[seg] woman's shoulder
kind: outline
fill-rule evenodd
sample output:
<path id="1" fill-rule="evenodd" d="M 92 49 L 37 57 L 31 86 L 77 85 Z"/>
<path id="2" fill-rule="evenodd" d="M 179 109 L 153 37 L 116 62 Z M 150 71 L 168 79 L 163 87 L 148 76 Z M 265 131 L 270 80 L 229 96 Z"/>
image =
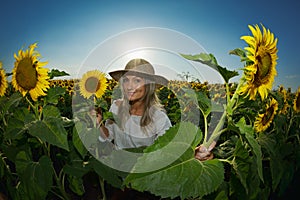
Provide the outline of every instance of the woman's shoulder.
<path id="1" fill-rule="evenodd" d="M 166 117 L 167 115 L 165 110 L 161 108 L 155 108 L 154 114 L 154 118 L 159 117 Z"/>
<path id="2" fill-rule="evenodd" d="M 163 109 L 156 109 L 154 113 L 153 120 L 154 118 L 154 123 L 159 127 L 164 128 L 162 129 L 166 129 L 172 126 L 171 123 L 171 122 L 165 110 Z"/>

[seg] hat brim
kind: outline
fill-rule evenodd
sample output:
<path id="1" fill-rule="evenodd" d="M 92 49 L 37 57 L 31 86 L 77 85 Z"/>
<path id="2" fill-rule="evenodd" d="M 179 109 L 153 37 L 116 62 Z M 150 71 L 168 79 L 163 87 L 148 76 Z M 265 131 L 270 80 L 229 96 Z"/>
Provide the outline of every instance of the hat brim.
<path id="1" fill-rule="evenodd" d="M 143 77 L 148 78 L 151 80 L 152 80 L 158 85 L 162 85 L 166 86 L 167 85 L 169 81 L 165 77 L 158 75 L 154 75 L 137 71 L 131 70 L 116 70 L 118 71 L 109 72 L 109 75 L 114 79 L 117 81 L 119 81 L 122 76 L 127 75 L 131 75 Z"/>

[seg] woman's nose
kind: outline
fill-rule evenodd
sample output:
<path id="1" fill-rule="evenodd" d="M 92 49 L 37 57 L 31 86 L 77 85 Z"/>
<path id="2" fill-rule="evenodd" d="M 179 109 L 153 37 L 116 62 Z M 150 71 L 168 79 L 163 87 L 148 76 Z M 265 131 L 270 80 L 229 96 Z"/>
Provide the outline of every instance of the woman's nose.
<path id="1" fill-rule="evenodd" d="M 128 81 L 126 85 L 126 88 L 129 89 L 134 89 L 134 85 L 132 81 Z"/>

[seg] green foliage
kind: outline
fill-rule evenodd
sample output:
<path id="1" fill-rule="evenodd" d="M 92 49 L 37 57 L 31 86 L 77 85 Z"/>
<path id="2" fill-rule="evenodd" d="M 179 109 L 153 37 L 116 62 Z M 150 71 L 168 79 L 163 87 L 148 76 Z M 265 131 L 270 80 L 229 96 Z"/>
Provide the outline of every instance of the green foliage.
<path id="1" fill-rule="evenodd" d="M 256 160 L 257 172 L 261 180 L 263 181 L 262 166 L 262 157 L 261 148 L 257 141 L 254 137 L 254 131 L 252 126 L 246 125 L 245 119 L 243 118 L 236 124 L 240 131 L 240 133 L 244 135 L 246 140 L 250 147 L 253 154 L 253 156 L 255 159 Z"/>
<path id="2" fill-rule="evenodd" d="M 248 61 L 248 59 L 246 55 L 246 53 L 243 49 L 239 48 L 232 50 L 228 53 L 231 55 L 235 55 L 240 57 L 241 58 L 241 62 Z"/>
<path id="3" fill-rule="evenodd" d="M 42 121 L 36 120 L 38 121 L 34 121 L 29 124 L 27 124 L 28 130 L 31 135 L 36 137 L 43 141 L 69 151 L 67 137 L 67 133 L 63 126 L 62 121 L 61 119 L 52 117 L 49 117 Z"/>
<path id="4" fill-rule="evenodd" d="M 201 53 L 196 55 L 181 55 L 186 59 L 204 64 L 218 71 L 225 80 L 225 85 L 212 85 L 205 83 L 182 81 L 158 89 L 158 95 L 173 125 L 164 135 L 159 137 L 150 147 L 142 148 L 126 149 L 126 152 L 141 154 L 138 158 L 123 157 L 113 160 L 113 166 L 125 166 L 130 164 L 130 172 L 119 171 L 98 160 L 105 161 L 106 156 L 118 156 L 118 150 L 112 148 L 112 144 L 98 142 L 99 130 L 88 110 L 93 107 L 103 114 L 104 120 L 113 118 L 112 113 L 108 111 L 112 99 L 121 97 L 120 88 L 112 89 L 119 86 L 111 82 L 103 98 L 88 102 L 74 89 L 74 85 L 69 89 L 55 85 L 51 86 L 46 95 L 33 102 L 28 95 L 23 96 L 12 89 L 10 84 L 7 95 L 0 98 L 0 193 L 11 199 L 83 199 L 86 193 L 86 177 L 91 174 L 96 182 L 92 182 L 101 190 L 101 198 L 106 200 L 105 189 L 126 187 L 143 192 L 149 192 L 159 198 L 202 199 L 258 199 L 283 198 L 300 168 L 300 114 L 293 109 L 295 94 L 290 92 L 284 93 L 280 90 L 270 91 L 268 97 L 263 101 L 259 99 L 253 101 L 239 94 L 239 88 L 244 82 L 240 82 L 231 87 L 229 80 L 239 74 L 219 65 L 212 54 Z M 266 104 L 273 97 L 278 103 L 278 109 L 268 127 L 264 131 L 258 132 L 255 129 L 257 114 L 266 112 Z M 218 142 L 213 151 L 214 159 L 201 161 L 195 158 L 195 151 L 200 144 L 209 146 L 214 140 Z M 230 54 L 239 56 L 242 62 L 250 64 L 243 49 L 234 49 Z M 65 72 L 54 69 L 49 74 L 50 78 L 69 75 Z M 220 97 L 219 90 L 226 88 L 225 97 Z M 193 78 L 188 72 L 184 74 L 186 79 Z M 269 120 L 272 113 L 267 113 L 265 120 Z M 221 101 L 214 101 L 219 97 Z"/>
<path id="5" fill-rule="evenodd" d="M 238 72 L 229 70 L 219 65 L 218 64 L 216 59 L 212 54 L 200 53 L 201 54 L 191 55 L 182 54 L 180 55 L 189 60 L 199 62 L 208 66 L 219 72 L 221 76 L 222 76 L 226 83 L 228 83 L 230 79 L 238 75 Z"/>
<path id="6" fill-rule="evenodd" d="M 49 157 L 43 156 L 36 162 L 32 161 L 32 160 L 23 150 L 17 154 L 15 163 L 17 172 L 20 178 L 20 185 L 18 185 L 18 188 L 21 199 L 45 199 L 52 186 L 52 180 L 53 172 L 52 163 Z"/>
<path id="7" fill-rule="evenodd" d="M 61 71 L 57 69 L 52 69 L 48 74 L 49 78 L 52 79 L 55 77 L 68 76 L 70 75 L 64 71 Z"/>
<path id="8" fill-rule="evenodd" d="M 54 198 L 69 199 L 82 197 L 87 192 L 85 186 L 85 177 L 92 172 L 98 178 L 98 187 L 106 188 L 113 187 L 120 188 L 129 187 L 142 192 L 146 191 L 162 198 L 177 198 L 185 199 L 192 198 L 215 199 L 266 199 L 275 194 L 279 197 L 285 193 L 300 165 L 299 128 L 299 116 L 290 106 L 285 114 L 277 114 L 271 126 L 263 133 L 256 133 L 253 128 L 254 121 L 258 112 L 263 112 L 265 103 L 261 101 L 251 101 L 242 97 L 236 98 L 228 116 L 221 131 L 225 128 L 223 134 L 219 136 L 218 144 L 213 151 L 215 155 L 214 159 L 202 162 L 194 158 L 195 148 L 204 141 L 204 137 L 214 133 L 203 131 L 211 124 L 217 125 L 219 122 L 210 117 L 213 112 L 223 113 L 223 105 L 215 104 L 210 98 L 205 83 L 196 89 L 190 90 L 192 83 L 188 87 L 180 85 L 185 83 L 178 83 L 170 88 L 164 87 L 159 90 L 159 96 L 174 126 L 156 140 L 154 144 L 144 149 L 132 149 L 127 151 L 138 152 L 143 151 L 143 155 L 137 159 L 130 173 L 119 171 L 106 165 L 95 158 L 96 152 L 100 155 L 116 153 L 109 148 L 99 148 L 98 137 L 98 130 L 94 126 L 93 122 L 86 112 L 81 113 L 77 116 L 73 116 L 71 98 L 64 88 L 56 86 L 50 88 L 46 96 L 33 103 L 18 93 L 13 93 L 8 97 L 0 97 L 1 132 L 0 137 L 0 166 L 1 192 L 13 199 L 49 199 Z M 108 101 L 99 99 L 95 102 L 96 108 L 101 108 L 105 119 L 112 119 L 112 114 L 106 110 L 110 107 L 111 93 L 106 93 Z M 279 110 L 283 108 L 284 100 L 280 93 L 274 91 L 269 94 L 279 102 Z M 199 125 L 193 121 L 198 112 L 200 119 Z M 83 106 L 73 109 L 87 108 L 91 106 L 83 101 Z M 289 94 L 289 104 L 292 105 L 293 94 Z M 76 123 L 76 117 L 82 117 L 82 121 Z M 73 97 L 74 101 L 81 101 L 80 97 Z"/>
<path id="9" fill-rule="evenodd" d="M 51 104 L 57 105 L 59 101 L 59 97 L 60 97 L 65 94 L 66 90 L 64 88 L 60 87 L 51 87 L 47 92 L 47 96 L 45 98 L 45 102 Z"/>
<path id="10" fill-rule="evenodd" d="M 164 198 L 168 197 L 173 198 L 178 196 L 182 199 L 189 198 L 201 197 L 215 191 L 223 181 L 224 175 L 224 169 L 222 163 L 217 160 L 211 160 L 202 163 L 194 158 L 194 149 L 201 139 L 202 135 L 195 125 L 186 122 L 182 122 L 169 130 L 152 145 L 144 150 L 144 155 L 139 158 L 131 173 L 127 177 L 125 181 L 126 185 L 141 191 L 149 191 Z M 133 173 L 143 170 L 147 171 L 144 173 Z M 162 169 L 157 169 L 157 166 L 162 166 Z"/>

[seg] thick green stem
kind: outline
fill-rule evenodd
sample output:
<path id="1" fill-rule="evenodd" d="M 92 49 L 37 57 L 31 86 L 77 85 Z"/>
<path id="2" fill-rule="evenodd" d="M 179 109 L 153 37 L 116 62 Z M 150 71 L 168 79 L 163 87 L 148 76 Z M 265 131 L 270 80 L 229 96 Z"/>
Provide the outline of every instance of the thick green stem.
<path id="1" fill-rule="evenodd" d="M 208 134 L 208 128 L 207 117 L 208 116 L 204 115 L 203 111 L 202 114 L 203 112 L 204 118 L 204 129 L 205 127 L 204 134 L 204 142 L 208 141 L 207 140 Z"/>
<path id="2" fill-rule="evenodd" d="M 100 176 L 99 179 L 102 195 L 104 197 L 101 199 L 106 200 L 107 200 L 105 189 L 105 185 L 104 181 Z"/>
<path id="3" fill-rule="evenodd" d="M 296 120 L 297 116 L 296 117 L 293 111 L 291 114 L 291 115 L 287 129 L 286 133 L 288 134 L 291 128 L 294 121 L 295 118 Z"/>
<path id="4" fill-rule="evenodd" d="M 203 145 L 207 148 L 211 145 L 213 141 L 221 135 L 225 130 L 226 129 L 221 130 L 223 127 L 226 117 L 226 111 L 224 111 L 216 127 L 208 140 L 208 142 L 206 137 L 203 143 Z"/>
<path id="5" fill-rule="evenodd" d="M 231 117 L 233 112 L 233 108 L 235 105 L 237 101 L 240 94 L 240 88 L 244 85 L 245 81 L 246 81 L 244 77 L 243 76 L 240 80 L 240 81 L 231 99 L 230 98 L 227 104 L 226 110 L 228 114 L 229 117 Z M 229 93 L 229 91 L 226 92 Z"/>
<path id="6" fill-rule="evenodd" d="M 28 100 L 27 95 L 25 98 L 28 103 L 33 110 L 37 119 L 41 119 L 39 117 L 38 110 L 37 106 L 33 105 L 29 99 Z"/>
<path id="7" fill-rule="evenodd" d="M 45 100 L 42 108 L 39 114 L 39 120 L 42 120 L 43 109 L 46 105 L 46 101 Z"/>
<path id="8" fill-rule="evenodd" d="M 225 86 L 226 84 L 226 92 L 227 102 L 231 101 L 230 100 L 230 90 L 229 85 L 226 81 Z"/>

